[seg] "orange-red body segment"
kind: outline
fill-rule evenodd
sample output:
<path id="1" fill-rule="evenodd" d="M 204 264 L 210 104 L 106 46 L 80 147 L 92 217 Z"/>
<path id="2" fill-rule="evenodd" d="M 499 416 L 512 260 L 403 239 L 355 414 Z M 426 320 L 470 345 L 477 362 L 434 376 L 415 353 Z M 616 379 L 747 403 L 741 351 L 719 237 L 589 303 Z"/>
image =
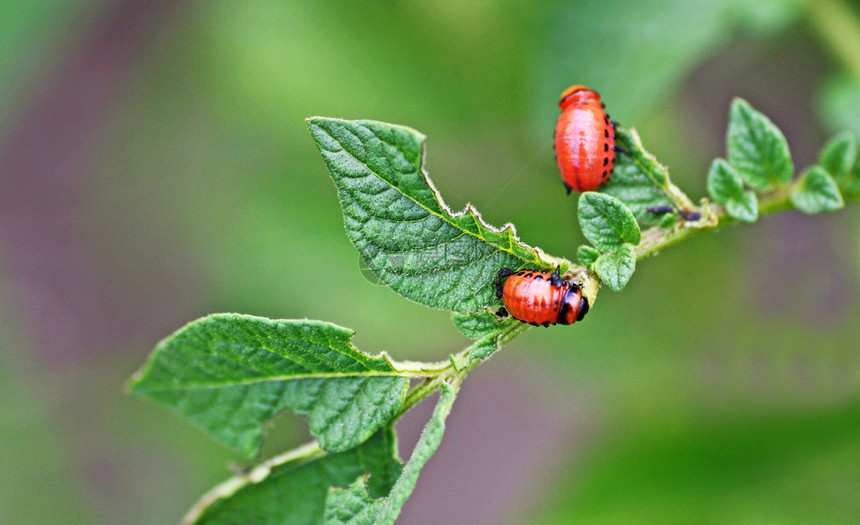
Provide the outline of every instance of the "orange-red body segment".
<path id="1" fill-rule="evenodd" d="M 558 120 L 555 135 L 555 146 L 558 165 L 566 187 L 579 192 L 595 190 L 608 180 L 614 165 L 615 155 L 615 143 L 614 128 L 605 111 L 597 93 L 583 86 L 572 86 L 563 92 L 559 106 L 563 110 Z"/>
<path id="2" fill-rule="evenodd" d="M 577 286 L 567 281 L 558 281 L 554 284 L 550 273 L 531 270 L 521 270 L 507 277 L 502 288 L 502 297 L 504 305 L 511 316 L 524 322 L 546 326 L 557 323 L 570 324 L 582 318 L 588 307 L 588 301 L 583 299 L 581 292 Z"/>

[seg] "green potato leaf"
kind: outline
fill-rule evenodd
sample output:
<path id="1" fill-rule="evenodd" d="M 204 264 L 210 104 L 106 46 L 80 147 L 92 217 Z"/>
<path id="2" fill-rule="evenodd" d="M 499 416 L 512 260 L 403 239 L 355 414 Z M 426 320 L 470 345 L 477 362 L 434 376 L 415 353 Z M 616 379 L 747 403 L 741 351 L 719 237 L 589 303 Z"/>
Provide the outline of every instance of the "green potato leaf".
<path id="1" fill-rule="evenodd" d="M 767 117 L 755 109 L 745 100 L 737 98 L 731 104 L 727 138 L 728 158 L 746 184 L 757 191 L 767 191 L 790 182 L 794 173 L 794 167 L 787 141 L 777 126 Z"/>
<path id="2" fill-rule="evenodd" d="M 858 156 L 857 143 L 855 137 L 851 132 L 845 131 L 829 139 L 822 148 L 820 155 L 820 164 L 822 168 L 833 176 L 838 181 L 842 182 L 850 177 Z"/>
<path id="3" fill-rule="evenodd" d="M 510 319 L 500 319 L 489 311 L 483 310 L 478 312 L 470 314 L 464 314 L 452 313 L 452 320 L 457 329 L 467 337 L 471 339 L 480 339 L 489 335 L 494 335 L 500 332 L 503 327 L 510 323 Z M 496 300 L 501 302 L 501 298 Z"/>
<path id="4" fill-rule="evenodd" d="M 515 321 L 512 317 L 500 318 L 490 311 L 484 310 L 471 314 L 464 314 L 452 313 L 452 319 L 455 325 L 466 337 L 476 340 L 472 345 L 469 354 L 469 361 L 481 361 L 485 359 L 499 348 L 498 340 L 502 330 L 510 326 Z"/>
<path id="5" fill-rule="evenodd" d="M 325 504 L 325 525 L 374 525 L 383 500 L 373 498 L 369 495 L 366 476 L 362 476 L 347 488 L 331 487 Z"/>
<path id="6" fill-rule="evenodd" d="M 634 248 L 631 244 L 623 244 L 614 252 L 601 254 L 595 262 L 594 267 L 597 274 L 603 282 L 607 284 L 613 291 L 620 291 L 627 283 L 635 271 L 636 263 L 636 254 Z"/>
<path id="7" fill-rule="evenodd" d="M 443 382 L 440 386 L 440 396 L 431 418 L 426 425 L 409 459 L 387 497 L 375 500 L 372 495 L 367 493 L 365 479 L 360 479 L 346 490 L 330 489 L 326 507 L 326 524 L 383 525 L 393 524 L 400 513 L 402 507 L 414 489 L 421 470 L 437 449 L 442 439 L 445 428 L 445 420 L 449 414 L 456 395 L 455 388 Z"/>
<path id="8" fill-rule="evenodd" d="M 758 200 L 756 194 L 751 191 L 745 191 L 738 197 L 733 197 L 727 200 L 726 205 L 726 210 L 729 216 L 744 222 L 755 222 L 758 217 Z"/>
<path id="9" fill-rule="evenodd" d="M 267 423 L 283 410 L 289 409 L 308 418 L 310 430 L 324 449 L 337 452 L 352 448 L 367 439 L 394 415 L 402 404 L 409 382 L 408 378 L 396 370 L 385 354 L 375 357 L 360 352 L 351 345 L 353 331 L 333 324 L 310 320 L 274 320 L 238 314 L 216 314 L 194 321 L 159 343 L 144 366 L 131 380 L 130 391 L 170 407 L 189 419 L 221 443 L 248 456 L 258 453 Z"/>
<path id="10" fill-rule="evenodd" d="M 594 247 L 603 252 L 609 252 L 614 251 L 622 245 L 628 243 L 635 245 L 639 243 L 641 238 L 641 232 L 635 218 L 630 210 L 617 198 L 602 193 L 592 192 L 587 192 L 582 194 L 579 200 L 578 214 L 580 225 L 584 234 Z"/>
<path id="11" fill-rule="evenodd" d="M 590 267 L 596 260 L 599 256 L 600 252 L 591 246 L 587 245 L 582 245 L 577 248 L 577 257 L 580 263 L 586 267 Z"/>
<path id="12" fill-rule="evenodd" d="M 430 307 L 465 313 L 474 312 L 496 302 L 493 278 L 499 269 L 505 267 L 518 269 L 526 266 L 549 271 L 555 264 L 544 259 L 540 251 L 520 243 L 511 224 L 500 230 L 484 223 L 477 211 L 470 207 L 460 213 L 451 213 L 422 168 L 424 136 L 411 128 L 372 121 L 352 121 L 315 117 L 306 121 L 337 187 L 343 211 L 346 232 L 371 270 L 391 289 L 409 299 Z"/>
<path id="13" fill-rule="evenodd" d="M 842 208 L 844 204 L 840 191 L 834 179 L 829 173 L 819 166 L 812 166 L 799 180 L 791 194 L 791 200 L 795 207 L 806 214 L 814 214 L 826 211 L 830 211 Z"/>
<path id="14" fill-rule="evenodd" d="M 217 486 L 198 501 L 184 518 L 183 525 L 232 525 L 238 523 L 315 525 L 323 522 L 329 489 L 348 486 L 358 477 L 365 480 L 365 491 L 378 498 L 387 495 L 402 472 L 402 464 L 396 457 L 396 440 L 392 428 L 385 427 L 356 447 L 340 453 L 330 454 L 314 446 L 305 446 L 268 461 Z"/>
<path id="15" fill-rule="evenodd" d="M 707 176 L 707 186 L 708 192 L 714 201 L 721 204 L 725 204 L 730 199 L 734 198 L 736 199 L 741 198 L 744 192 L 743 181 L 733 166 L 723 159 L 717 158 L 712 163 Z"/>

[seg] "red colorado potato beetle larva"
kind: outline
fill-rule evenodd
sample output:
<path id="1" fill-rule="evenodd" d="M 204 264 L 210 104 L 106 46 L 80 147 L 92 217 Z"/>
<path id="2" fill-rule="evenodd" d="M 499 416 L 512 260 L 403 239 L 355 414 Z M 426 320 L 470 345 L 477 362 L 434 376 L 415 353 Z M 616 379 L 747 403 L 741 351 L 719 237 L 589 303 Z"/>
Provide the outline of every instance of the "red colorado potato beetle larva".
<path id="1" fill-rule="evenodd" d="M 563 92 L 559 103 L 562 113 L 558 119 L 554 137 L 557 162 L 568 194 L 573 190 L 580 192 L 595 190 L 609 179 L 614 165 L 616 149 L 615 140 L 615 123 L 611 121 L 605 111 L 598 93 L 582 85 L 574 85 Z"/>
<path id="2" fill-rule="evenodd" d="M 511 316 L 519 320 L 534 325 L 571 324 L 582 319 L 589 309 L 588 299 L 583 296 L 579 286 L 572 282 L 561 279 L 558 269 L 552 273 L 533 270 L 522 270 L 514 272 L 506 267 L 498 271 L 498 276 L 495 280 L 497 297 L 503 299 L 504 307 L 499 310 L 498 315 L 505 315 L 509 312 Z"/>

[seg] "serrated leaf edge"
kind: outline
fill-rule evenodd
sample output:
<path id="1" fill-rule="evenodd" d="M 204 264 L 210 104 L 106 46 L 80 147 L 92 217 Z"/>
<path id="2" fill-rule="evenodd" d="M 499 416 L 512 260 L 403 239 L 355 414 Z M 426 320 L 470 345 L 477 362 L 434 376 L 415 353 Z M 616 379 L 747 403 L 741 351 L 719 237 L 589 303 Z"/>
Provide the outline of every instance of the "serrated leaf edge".
<path id="1" fill-rule="evenodd" d="M 479 211 L 468 203 L 462 211 L 454 212 L 446 203 L 425 169 L 426 153 L 426 135 L 410 127 L 378 121 L 368 120 L 346 120 L 328 117 L 315 116 L 305 119 L 308 126 L 322 120 L 334 122 L 371 122 L 401 129 L 409 133 L 413 133 L 418 137 L 421 149 L 420 156 L 419 173 L 441 207 L 448 216 L 447 217 L 427 208 L 413 198 L 392 185 L 368 166 L 362 162 L 369 172 L 412 201 L 418 206 L 429 213 L 438 217 L 453 227 L 482 241 L 518 258 L 513 248 L 514 241 L 528 251 L 534 252 L 534 259 L 528 262 L 547 268 L 554 267 L 556 263 L 548 258 L 542 249 L 523 243 L 516 234 L 516 227 L 511 223 L 507 223 L 500 228 L 490 225 L 484 221 Z M 477 226 L 485 228 L 495 233 L 503 235 L 508 242 L 507 248 L 500 246 L 483 237 L 463 228 L 448 218 L 456 219 L 468 214 L 475 222 Z M 338 143 L 324 128 L 319 129 Z"/>

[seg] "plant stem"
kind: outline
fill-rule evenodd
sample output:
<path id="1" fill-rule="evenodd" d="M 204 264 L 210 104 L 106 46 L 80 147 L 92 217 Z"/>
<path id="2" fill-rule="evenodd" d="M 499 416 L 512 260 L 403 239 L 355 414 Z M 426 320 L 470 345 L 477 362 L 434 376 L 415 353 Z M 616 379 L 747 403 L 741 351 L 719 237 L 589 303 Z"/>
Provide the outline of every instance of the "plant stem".
<path id="1" fill-rule="evenodd" d="M 643 232 L 641 243 L 635 248 L 638 261 L 653 255 L 664 249 L 696 235 L 738 222 L 737 220 L 727 215 L 725 207 L 706 204 L 698 210 L 702 217 L 700 220 L 692 222 L 682 221 L 671 229 L 655 227 Z M 790 198 L 793 185 L 786 185 L 766 194 L 759 196 L 759 216 L 762 216 L 786 210 L 792 207 Z"/>
<path id="2" fill-rule="evenodd" d="M 673 228 L 653 227 L 643 232 L 640 243 L 635 248 L 637 260 L 644 259 L 684 240 L 721 227 L 740 222 L 728 215 L 724 206 L 714 205 L 705 200 L 700 207 L 692 206 L 687 212 L 700 212 L 701 218 L 696 221 L 685 221 L 681 219 Z M 396 369 L 408 372 L 415 377 L 425 377 L 424 382 L 409 391 L 400 409 L 393 419 L 397 419 L 415 405 L 438 390 L 440 383 L 446 381 L 457 388 L 471 369 L 486 359 L 474 360 L 469 359 L 470 352 L 479 342 L 477 342 L 453 356 L 447 361 L 432 363 L 394 362 Z M 766 215 L 792 209 L 791 196 L 795 184 L 787 184 L 768 193 L 758 196 L 759 216 Z M 496 341 L 496 348 L 500 348 L 531 327 L 527 323 L 512 322 L 498 333 Z M 577 272 L 584 281 L 594 281 L 595 289 L 599 283 L 599 279 L 579 265 L 571 265 L 572 271 Z"/>
<path id="3" fill-rule="evenodd" d="M 217 485 L 198 499 L 182 519 L 179 525 L 190 525 L 197 522 L 203 514 L 216 500 L 229 497 L 247 486 L 265 479 L 274 468 L 292 462 L 308 461 L 320 458 L 329 454 L 319 447 L 319 443 L 315 440 L 274 457 L 256 466 L 247 472 L 238 474 Z"/>
<path id="4" fill-rule="evenodd" d="M 531 325 L 521 322 L 515 322 L 501 331 L 497 340 L 497 345 L 499 348 L 523 332 L 529 329 Z"/>
<path id="5" fill-rule="evenodd" d="M 434 377 L 451 367 L 450 361 L 443 361 L 427 363 L 423 362 L 405 361 L 397 361 L 389 359 L 391 363 L 397 371 L 409 376 L 416 377 Z"/>
<path id="6" fill-rule="evenodd" d="M 408 392 L 404 401 L 400 409 L 391 420 L 397 420 L 412 407 L 431 395 L 437 390 L 443 378 L 449 376 L 446 372 L 435 377 L 426 379 L 422 384 L 414 388 Z"/>
<path id="7" fill-rule="evenodd" d="M 469 354 L 478 343 L 477 341 L 470 346 L 453 356 L 447 361 L 435 363 L 395 363 L 399 371 L 401 366 L 411 366 L 411 370 L 420 370 L 421 374 L 415 377 L 425 376 L 424 382 L 409 391 L 400 409 L 393 419 L 397 419 L 412 407 L 431 395 L 438 389 L 441 382 L 447 381 L 457 388 L 468 373 L 473 367 L 485 360 L 469 360 Z M 530 328 L 528 324 L 520 322 L 513 322 L 500 331 L 496 340 L 496 348 L 500 348 L 521 333 Z M 467 363 L 462 368 L 457 368 L 454 363 Z"/>

